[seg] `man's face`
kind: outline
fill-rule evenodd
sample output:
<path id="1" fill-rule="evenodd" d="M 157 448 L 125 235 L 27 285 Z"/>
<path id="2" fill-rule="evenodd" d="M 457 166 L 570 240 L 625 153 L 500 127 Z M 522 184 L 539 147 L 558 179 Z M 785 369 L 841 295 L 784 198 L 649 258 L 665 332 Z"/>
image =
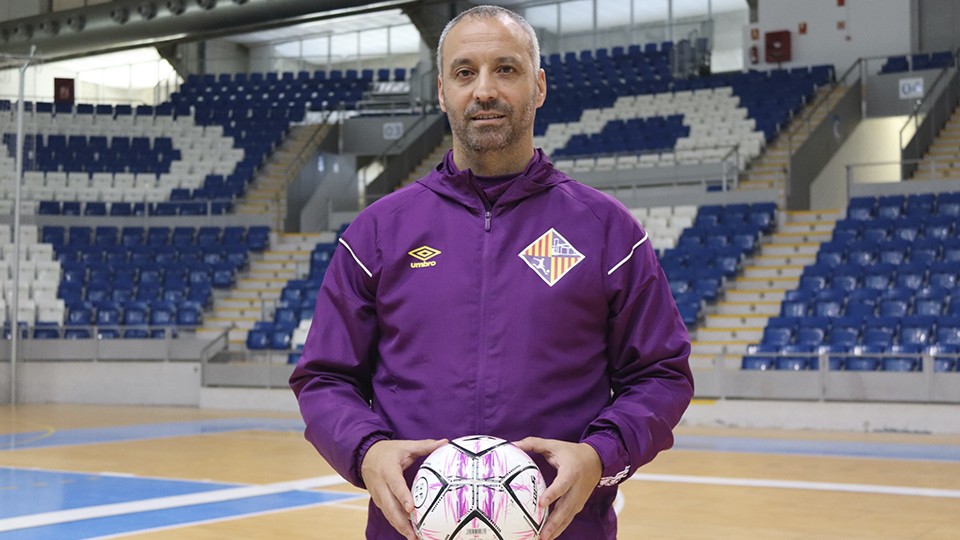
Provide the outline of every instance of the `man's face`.
<path id="1" fill-rule="evenodd" d="M 542 70 L 535 72 L 526 35 L 515 23 L 495 18 L 469 18 L 460 22 L 449 31 L 443 45 L 442 56 L 442 72 L 438 78 L 441 109 L 447 113 L 454 137 L 463 147 L 477 154 L 509 148 L 519 143 L 532 148 L 533 126 L 536 109 L 542 105 L 546 94 L 545 76 Z"/>

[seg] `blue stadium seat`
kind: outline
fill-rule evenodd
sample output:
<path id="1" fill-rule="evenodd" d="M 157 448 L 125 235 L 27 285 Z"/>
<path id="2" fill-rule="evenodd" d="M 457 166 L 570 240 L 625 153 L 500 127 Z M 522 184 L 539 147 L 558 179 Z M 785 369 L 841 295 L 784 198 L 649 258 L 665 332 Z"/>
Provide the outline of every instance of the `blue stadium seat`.
<path id="1" fill-rule="evenodd" d="M 803 344 L 786 344 L 781 349 L 782 356 L 776 359 L 776 369 L 781 370 L 789 370 L 796 371 L 818 369 L 818 361 L 814 353 L 814 349 L 812 346 Z"/>
<path id="2" fill-rule="evenodd" d="M 890 347 L 889 352 L 892 356 L 882 358 L 882 371 L 905 372 L 919 371 L 921 368 L 921 362 L 920 355 L 923 349 L 922 345 L 912 344 L 897 344 Z"/>
<path id="3" fill-rule="evenodd" d="M 934 360 L 934 372 L 951 372 L 957 370 L 958 363 L 960 363 L 960 346 L 947 344 L 931 346 L 927 351 Z"/>
<path id="4" fill-rule="evenodd" d="M 846 359 L 851 347 L 845 344 L 833 343 L 817 346 L 817 352 L 820 357 L 826 357 L 828 362 L 829 370 L 834 371 L 845 369 Z"/>
<path id="5" fill-rule="evenodd" d="M 246 345 L 249 350 L 266 350 L 270 349 L 274 327 L 272 323 L 268 323 L 263 321 L 259 321 L 247 332 Z"/>
<path id="6" fill-rule="evenodd" d="M 886 349 L 886 345 L 870 344 L 862 344 L 854 347 L 852 351 L 853 355 L 846 358 L 845 369 L 849 371 L 876 371 L 881 367 L 880 356 Z"/>
<path id="7" fill-rule="evenodd" d="M 764 371 L 774 369 L 777 355 L 779 354 L 780 346 L 773 344 L 765 344 L 761 343 L 748 345 L 746 353 L 742 359 L 742 369 L 747 370 L 759 370 Z"/>

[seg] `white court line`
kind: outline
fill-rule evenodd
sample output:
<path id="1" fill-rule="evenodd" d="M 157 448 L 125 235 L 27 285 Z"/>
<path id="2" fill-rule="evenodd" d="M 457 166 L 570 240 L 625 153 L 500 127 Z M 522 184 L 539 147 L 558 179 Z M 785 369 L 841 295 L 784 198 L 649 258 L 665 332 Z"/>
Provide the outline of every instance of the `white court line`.
<path id="1" fill-rule="evenodd" d="M 779 480 L 749 479 L 683 475 L 643 474 L 635 474 L 630 480 L 658 482 L 699 484 L 729 486 L 809 490 L 877 494 L 944 498 L 960 498 L 960 490 L 879 485 Z"/>
<path id="2" fill-rule="evenodd" d="M 238 487 L 192 494 L 164 497 L 66 510 L 40 513 L 12 518 L 0 519 L 0 532 L 65 523 L 75 521 L 115 516 L 148 511 L 162 510 L 186 506 L 219 502 L 300 490 L 307 490 L 344 484 L 344 480 L 338 474 L 301 480 L 263 485 Z"/>
<path id="3" fill-rule="evenodd" d="M 329 475 L 321 477 L 264 485 L 230 488 L 208 492 L 151 499 L 35 514 L 13 518 L 0 519 L 0 532 L 113 516 L 233 500 L 300 490 L 307 490 L 345 484 L 341 476 Z M 655 482 L 767 488 L 810 490 L 944 498 L 960 498 L 960 490 L 862 484 L 753 479 L 682 475 L 647 474 L 637 473 L 630 480 Z M 619 496 L 615 506 L 623 507 L 624 501 Z"/>

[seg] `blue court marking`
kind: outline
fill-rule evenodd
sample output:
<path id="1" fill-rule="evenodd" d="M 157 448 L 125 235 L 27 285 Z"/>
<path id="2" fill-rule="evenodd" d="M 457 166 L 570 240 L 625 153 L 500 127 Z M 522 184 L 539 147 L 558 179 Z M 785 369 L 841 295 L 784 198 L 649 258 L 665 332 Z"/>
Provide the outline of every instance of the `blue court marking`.
<path id="1" fill-rule="evenodd" d="M 940 444 L 934 445 L 899 443 L 881 443 L 811 440 L 798 440 L 687 435 L 676 435 L 674 450 L 690 450 L 813 456 L 942 461 L 960 462 L 960 447 Z"/>
<path id="2" fill-rule="evenodd" d="M 323 504 L 360 497 L 356 495 L 326 492 L 292 491 L 271 495 L 258 496 L 228 501 L 194 505 L 169 509 L 133 513 L 116 516 L 97 518 L 29 528 L 0 533 L 0 540 L 52 540 L 93 538 L 110 535 L 129 534 L 160 528 L 178 526 L 224 519 L 235 519 L 250 515 Z"/>
<path id="3" fill-rule="evenodd" d="M 95 474 L 44 471 L 40 470 L 0 467 L 0 519 L 25 516 L 40 513 L 135 501 L 146 499 L 191 494 L 237 487 L 237 484 L 156 479 Z"/>
<path id="4" fill-rule="evenodd" d="M 276 419 L 232 418 L 173 423 L 145 424 L 99 428 L 89 428 L 58 430 L 47 432 L 33 432 L 6 434 L 0 434 L 0 451 L 119 442 L 221 433 L 246 430 L 295 431 L 303 432 L 304 426 L 301 419 Z"/>

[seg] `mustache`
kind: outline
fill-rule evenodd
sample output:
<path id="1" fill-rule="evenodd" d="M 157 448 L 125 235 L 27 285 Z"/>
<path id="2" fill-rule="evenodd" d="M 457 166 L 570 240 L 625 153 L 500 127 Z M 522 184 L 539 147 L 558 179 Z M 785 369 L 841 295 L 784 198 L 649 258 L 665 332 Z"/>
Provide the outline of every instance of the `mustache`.
<path id="1" fill-rule="evenodd" d="M 495 112 L 495 113 L 507 116 L 511 114 L 513 110 L 511 106 L 496 100 L 491 101 L 477 102 L 475 101 L 470 103 L 464 111 L 463 116 L 468 117 L 481 113 L 486 113 Z"/>

